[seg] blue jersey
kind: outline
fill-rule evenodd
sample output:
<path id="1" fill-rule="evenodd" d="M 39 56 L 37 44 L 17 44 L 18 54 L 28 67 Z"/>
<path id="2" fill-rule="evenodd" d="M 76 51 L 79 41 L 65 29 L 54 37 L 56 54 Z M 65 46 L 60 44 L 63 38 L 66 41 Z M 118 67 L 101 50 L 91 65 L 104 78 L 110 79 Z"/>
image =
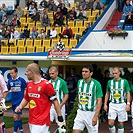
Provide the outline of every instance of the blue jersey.
<path id="1" fill-rule="evenodd" d="M 12 94 L 12 105 L 15 105 L 20 103 L 24 96 L 24 91 L 26 87 L 27 83 L 26 82 L 23 78 L 19 77 L 16 78 L 18 79 L 14 79 L 10 78 L 8 81 L 7 86 L 8 90 L 11 90 Z"/>

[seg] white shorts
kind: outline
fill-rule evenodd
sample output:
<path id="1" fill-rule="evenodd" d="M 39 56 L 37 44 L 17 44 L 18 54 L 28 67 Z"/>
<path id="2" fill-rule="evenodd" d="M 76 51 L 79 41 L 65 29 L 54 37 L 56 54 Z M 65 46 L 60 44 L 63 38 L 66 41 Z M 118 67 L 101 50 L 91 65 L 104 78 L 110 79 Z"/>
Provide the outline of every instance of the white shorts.
<path id="1" fill-rule="evenodd" d="M 29 124 L 30 132 L 33 133 L 50 133 L 50 127 L 48 126 L 45 125 L 47 124 L 41 125 L 39 125 Z"/>
<path id="2" fill-rule="evenodd" d="M 115 120 L 118 115 L 118 121 L 120 122 L 124 122 L 128 120 L 126 109 L 126 103 L 115 104 L 115 103 L 110 102 L 109 105 L 108 119 L 112 119 Z"/>
<path id="3" fill-rule="evenodd" d="M 57 113 L 56 113 L 53 103 L 50 110 L 50 120 L 52 123 L 55 119 L 56 123 L 58 123 Z M 66 105 L 62 106 L 61 112 L 62 114 L 63 119 L 65 120 L 65 106 Z"/>
<path id="4" fill-rule="evenodd" d="M 98 133 L 98 123 L 97 121 L 97 125 L 93 126 L 92 125 L 92 120 L 95 113 L 96 112 L 87 111 L 83 111 L 79 109 L 77 111 L 76 119 L 75 117 L 73 129 L 79 130 L 83 131 L 86 125 L 86 127 L 89 133 Z"/>

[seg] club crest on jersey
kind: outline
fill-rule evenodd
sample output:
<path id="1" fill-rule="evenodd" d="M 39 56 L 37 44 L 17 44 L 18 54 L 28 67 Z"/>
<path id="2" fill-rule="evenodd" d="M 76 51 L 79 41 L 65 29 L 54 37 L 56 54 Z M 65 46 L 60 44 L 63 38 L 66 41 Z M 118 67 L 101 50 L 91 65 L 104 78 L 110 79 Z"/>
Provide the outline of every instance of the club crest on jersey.
<path id="1" fill-rule="evenodd" d="M 10 82 L 10 86 L 13 86 L 13 82 Z"/>
<path id="2" fill-rule="evenodd" d="M 41 87 L 38 87 L 38 91 L 42 90 L 41 89 Z"/>
<path id="3" fill-rule="evenodd" d="M 115 93 L 114 96 L 115 99 L 119 99 L 121 95 L 119 93 Z"/>

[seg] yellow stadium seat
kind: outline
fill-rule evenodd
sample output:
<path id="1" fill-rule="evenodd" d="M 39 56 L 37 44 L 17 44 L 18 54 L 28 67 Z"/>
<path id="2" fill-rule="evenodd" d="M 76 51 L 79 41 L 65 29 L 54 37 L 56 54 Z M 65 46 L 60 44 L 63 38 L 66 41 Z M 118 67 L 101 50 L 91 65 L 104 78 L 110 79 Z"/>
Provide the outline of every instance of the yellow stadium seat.
<path id="1" fill-rule="evenodd" d="M 29 16 L 27 19 L 27 23 L 29 24 L 32 20 Z"/>
<path id="2" fill-rule="evenodd" d="M 10 46 L 9 50 L 9 54 L 17 54 L 17 46 Z"/>
<path id="3" fill-rule="evenodd" d="M 53 17 L 53 12 L 48 12 L 48 17 L 50 17 L 48 18 Z"/>
<path id="4" fill-rule="evenodd" d="M 47 52 L 51 49 L 54 47 L 48 46 L 50 47 L 46 46 L 45 48 L 45 52 Z"/>
<path id="5" fill-rule="evenodd" d="M 42 46 L 46 47 L 50 47 L 50 39 L 44 39 L 43 41 L 43 45 Z"/>
<path id="6" fill-rule="evenodd" d="M 35 25 L 35 23 L 34 22 L 30 22 L 29 24 L 28 22 L 28 28 L 30 29 L 34 27 Z"/>
<path id="7" fill-rule="evenodd" d="M 33 46 L 27 46 L 27 53 L 34 53 L 35 47 Z"/>
<path id="8" fill-rule="evenodd" d="M 21 23 L 26 23 L 26 17 L 21 17 L 20 20 Z"/>
<path id="9" fill-rule="evenodd" d="M 61 27 L 56 27 L 55 29 L 57 32 L 57 34 L 61 33 Z"/>
<path id="10" fill-rule="evenodd" d="M 77 39 L 70 39 L 69 46 L 71 46 L 73 49 L 77 44 Z"/>
<path id="11" fill-rule="evenodd" d="M 21 32 L 21 28 L 15 28 L 15 30 L 16 30 L 20 33 Z"/>
<path id="12" fill-rule="evenodd" d="M 91 26 L 91 21 L 86 21 L 85 19 L 84 23 L 84 27 L 88 24 L 90 24 L 90 28 Z"/>
<path id="13" fill-rule="evenodd" d="M 41 22 L 36 22 L 36 27 L 37 29 L 40 28 L 41 24 Z"/>
<path id="14" fill-rule="evenodd" d="M 71 27 L 72 30 L 74 34 L 78 33 L 78 27 Z"/>
<path id="15" fill-rule="evenodd" d="M 36 47 L 36 52 L 44 52 L 44 46 L 38 46 L 40 47 Z"/>
<path id="16" fill-rule="evenodd" d="M 1 46 L 1 54 L 9 54 L 8 50 L 8 46 Z"/>
<path id="17" fill-rule="evenodd" d="M 34 42 L 34 46 L 37 47 L 38 47 L 42 45 L 42 39 L 35 39 Z"/>
<path id="18" fill-rule="evenodd" d="M 91 16 L 91 10 L 87 11 L 86 10 L 86 15 L 87 17 Z"/>
<path id="19" fill-rule="evenodd" d="M 24 39 L 18 39 L 17 42 L 17 46 L 24 46 Z"/>
<path id="20" fill-rule="evenodd" d="M 16 46 L 16 39 L 12 39 L 12 41 L 10 38 L 9 43 L 10 43 Z"/>
<path id="21" fill-rule="evenodd" d="M 70 27 L 74 27 L 74 21 L 68 21 L 69 28 Z"/>
<path id="22" fill-rule="evenodd" d="M 18 46 L 18 54 L 25 54 L 26 52 L 26 47 L 24 46 Z"/>
<path id="23" fill-rule="evenodd" d="M 29 46 L 33 46 L 33 39 L 26 39 L 26 44 L 24 45 Z"/>
<path id="24" fill-rule="evenodd" d="M 21 28 L 23 28 L 29 24 L 27 23 L 21 23 Z"/>
<path id="25" fill-rule="evenodd" d="M 8 39 L 4 39 L 0 41 L 4 43 L 4 45 L 8 45 Z"/>
<path id="26" fill-rule="evenodd" d="M 54 47 L 59 41 L 59 39 L 55 38 L 56 39 L 52 39 L 52 44 L 50 45 Z"/>
<path id="27" fill-rule="evenodd" d="M 94 17 L 99 16 L 99 10 L 93 10 L 92 12 L 92 16 L 96 16 Z"/>
<path id="28" fill-rule="evenodd" d="M 80 32 L 82 36 L 82 33 L 85 29 L 85 27 L 81 27 L 80 29 L 79 27 L 79 34 Z"/>
<path id="29" fill-rule="evenodd" d="M 76 21 L 76 27 L 81 28 L 79 27 L 83 27 L 83 21 Z"/>
<path id="30" fill-rule="evenodd" d="M 68 47 L 68 39 L 67 38 L 63 38 L 62 37 L 61 42 L 64 42 L 66 48 L 67 45 Z"/>

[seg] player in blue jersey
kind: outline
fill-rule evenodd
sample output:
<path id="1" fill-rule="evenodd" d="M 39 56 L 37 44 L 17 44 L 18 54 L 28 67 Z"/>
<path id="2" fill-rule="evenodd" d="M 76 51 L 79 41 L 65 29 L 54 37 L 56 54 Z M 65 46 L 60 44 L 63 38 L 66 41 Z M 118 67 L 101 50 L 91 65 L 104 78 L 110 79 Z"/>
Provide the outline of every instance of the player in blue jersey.
<path id="1" fill-rule="evenodd" d="M 22 122 L 21 117 L 22 111 L 20 112 L 15 112 L 16 107 L 19 106 L 20 103 L 24 96 L 24 91 L 26 87 L 26 81 L 22 78 L 18 76 L 18 69 L 16 67 L 12 67 L 11 69 L 10 67 L 10 73 L 11 77 L 8 81 L 7 85 L 8 91 L 9 89 L 12 93 L 12 109 L 14 112 L 13 116 L 14 120 L 14 133 L 17 133 L 18 127 L 20 131 L 20 133 L 23 133 Z"/>

